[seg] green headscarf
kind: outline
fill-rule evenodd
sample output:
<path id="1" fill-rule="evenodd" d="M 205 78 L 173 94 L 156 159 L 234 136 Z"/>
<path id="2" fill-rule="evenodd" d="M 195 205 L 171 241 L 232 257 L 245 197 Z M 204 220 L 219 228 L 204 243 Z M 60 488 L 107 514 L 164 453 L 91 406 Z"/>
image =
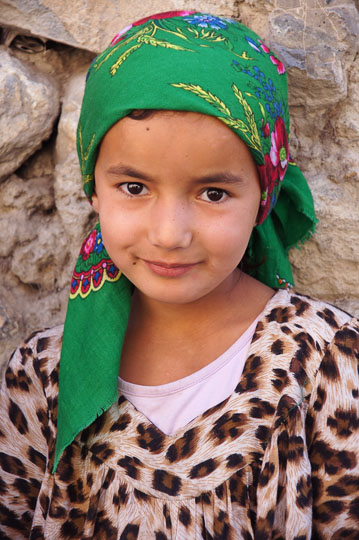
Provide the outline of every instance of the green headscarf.
<path id="1" fill-rule="evenodd" d="M 91 202 L 94 185 L 94 169 L 101 140 L 113 124 L 134 110 L 153 109 L 192 111 L 213 116 L 221 120 L 241 138 L 250 150 L 257 166 L 262 192 L 258 224 L 253 231 L 247 251 L 250 273 L 259 280 L 274 288 L 290 286 L 293 280 L 287 255 L 290 248 L 306 240 L 314 231 L 316 221 L 311 193 L 300 169 L 290 160 L 288 143 L 289 119 L 285 67 L 254 32 L 234 20 L 195 12 L 184 11 L 157 14 L 132 24 L 117 35 L 107 49 L 95 59 L 89 70 L 78 128 L 77 142 L 84 190 Z M 60 383 L 58 409 L 58 431 L 54 470 L 63 451 L 79 433 L 115 402 L 118 396 L 117 383 L 121 352 L 129 314 L 132 285 L 111 260 L 102 242 L 101 229 L 99 223 L 84 242 L 74 271 L 64 333 L 60 369 Z"/>

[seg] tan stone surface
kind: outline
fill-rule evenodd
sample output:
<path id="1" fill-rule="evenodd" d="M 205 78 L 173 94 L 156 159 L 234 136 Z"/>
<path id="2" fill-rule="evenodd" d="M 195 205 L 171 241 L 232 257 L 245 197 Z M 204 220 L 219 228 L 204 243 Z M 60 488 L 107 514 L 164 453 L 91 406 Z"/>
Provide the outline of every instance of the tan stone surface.
<path id="1" fill-rule="evenodd" d="M 7 177 L 13 172 L 36 150 L 41 146 L 42 141 L 50 136 L 54 122 L 57 116 L 59 107 L 59 99 L 57 87 L 54 80 L 34 70 L 11 55 L 5 49 L 0 49 L 0 180 Z"/>
<path id="2" fill-rule="evenodd" d="M 68 294 L 68 286 L 77 248 L 81 241 L 79 237 L 85 233 L 79 228 L 76 241 L 76 233 L 68 235 L 63 223 L 61 209 L 68 210 L 66 201 L 71 198 L 65 184 L 58 189 L 54 189 L 61 175 L 55 175 L 55 167 L 60 163 L 55 151 L 56 144 L 61 137 L 63 130 L 61 121 L 53 132 L 50 140 L 42 144 L 42 148 L 36 152 L 12 175 L 0 184 L 0 267 L 2 279 L 0 281 L 0 365 L 9 355 L 12 349 L 33 330 L 63 322 Z M 73 97 L 69 101 L 65 95 L 69 80 L 77 79 L 77 73 L 82 74 L 94 56 L 62 45 L 36 54 L 26 54 L 11 48 L 11 53 L 30 67 L 33 72 L 53 76 L 58 83 L 62 104 L 64 123 L 69 134 L 72 128 L 69 147 L 63 144 L 62 161 L 66 161 L 71 153 L 72 166 L 70 171 L 63 170 L 61 174 L 69 177 L 77 198 L 82 200 L 84 216 L 90 208 L 79 188 L 78 166 L 74 148 L 75 126 L 74 122 L 69 122 L 69 111 Z"/>
<path id="3" fill-rule="evenodd" d="M 312 177 L 310 183 L 314 197 L 317 214 L 320 220 L 315 236 L 299 250 L 293 250 L 291 254 L 291 261 L 295 269 L 297 288 L 310 295 L 314 289 L 316 295 L 335 303 L 337 299 L 351 299 L 357 311 L 359 307 L 359 289 L 356 282 L 359 275 L 359 194 L 358 185 L 351 182 L 329 183 L 326 176 Z"/>
<path id="4" fill-rule="evenodd" d="M 66 86 L 63 100 L 62 111 L 58 127 L 58 135 L 56 141 L 55 155 L 54 186 L 57 210 L 65 233 L 71 240 L 72 245 L 79 248 L 94 216 L 91 206 L 80 188 L 81 184 L 81 178 L 76 149 L 76 132 L 87 70 L 75 74 Z"/>
<path id="5" fill-rule="evenodd" d="M 330 3 L 307 2 L 306 11 L 301 18 L 291 12 L 290 17 L 299 20 L 298 24 L 291 22 L 291 43 L 302 44 L 297 49 L 282 41 L 281 30 L 276 26 L 283 16 L 277 8 L 271 13 L 270 22 L 274 28 L 272 34 L 276 49 L 295 67 L 289 70 L 290 98 L 292 121 L 292 147 L 298 162 L 309 181 L 314 197 L 317 214 L 320 221 L 315 237 L 299 250 L 293 250 L 291 254 L 297 288 L 303 292 L 317 295 L 355 313 L 359 314 L 359 288 L 357 284 L 359 275 L 359 168 L 358 164 L 359 148 L 359 96 L 358 13 L 352 2 L 334 1 Z"/>
<path id="6" fill-rule="evenodd" d="M 290 255 L 298 290 L 323 298 L 359 316 L 359 82 L 359 19 L 357 3 L 350 0 L 267 0 L 145 1 L 75 0 L 71 5 L 58 0 L 0 0 L 0 21 L 16 22 L 21 32 L 30 32 L 58 42 L 37 54 L 27 54 L 11 48 L 9 52 L 38 75 L 53 78 L 56 82 L 61 102 L 61 113 L 48 141 L 0 184 L 0 268 L 3 279 L 0 283 L 0 366 L 13 347 L 35 329 L 60 323 L 64 318 L 71 270 L 83 236 L 95 217 L 80 189 L 80 176 L 75 147 L 75 136 L 85 72 L 94 55 L 79 48 L 99 51 L 122 26 L 157 11 L 192 8 L 238 18 L 259 33 L 283 59 L 288 69 L 292 125 L 291 152 L 307 177 L 313 192 L 319 223 L 316 235 L 299 250 L 293 249 Z"/>
<path id="7" fill-rule="evenodd" d="M 170 10 L 193 9 L 198 9 L 229 16 L 236 15 L 237 3 L 233 0 L 210 1 L 168 0 L 123 0 L 114 1 L 110 0 L 86 0 L 73 0 L 70 5 L 62 0 L 0 0 L 0 23 L 12 27 L 16 27 L 26 32 L 77 47 L 83 48 L 95 52 L 101 51 L 122 28 L 134 21 L 151 14 Z"/>

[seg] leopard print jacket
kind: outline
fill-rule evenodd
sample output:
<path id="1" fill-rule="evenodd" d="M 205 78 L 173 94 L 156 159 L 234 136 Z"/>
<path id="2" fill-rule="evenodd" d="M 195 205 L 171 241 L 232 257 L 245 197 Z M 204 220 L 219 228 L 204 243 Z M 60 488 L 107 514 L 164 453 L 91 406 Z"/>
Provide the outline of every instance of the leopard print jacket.
<path id="1" fill-rule="evenodd" d="M 59 357 L 61 346 L 62 326 L 36 333 L 13 354 L 4 375 L 0 407 L 0 539 L 33 539 L 164 540 L 168 539 L 251 540 L 359 539 L 359 322 L 332 306 L 297 294 L 280 291 L 269 302 L 258 323 L 242 376 L 233 394 L 172 435 L 166 435 L 157 428 L 123 396 L 76 438 L 63 454 L 56 472 L 52 474 L 56 428 Z"/>

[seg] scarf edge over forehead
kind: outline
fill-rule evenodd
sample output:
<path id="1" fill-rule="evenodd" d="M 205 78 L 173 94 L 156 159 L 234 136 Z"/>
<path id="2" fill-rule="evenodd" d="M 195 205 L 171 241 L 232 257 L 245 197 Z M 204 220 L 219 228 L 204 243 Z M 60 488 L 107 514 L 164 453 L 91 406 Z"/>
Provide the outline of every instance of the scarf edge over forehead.
<path id="1" fill-rule="evenodd" d="M 273 288 L 287 288 L 292 286 L 293 280 L 287 253 L 292 246 L 299 246 L 314 233 L 316 221 L 312 197 L 304 176 L 289 155 L 289 120 L 286 75 L 284 65 L 254 32 L 235 20 L 196 12 L 185 11 L 158 14 L 145 18 L 127 27 L 115 37 L 110 46 L 94 60 L 89 70 L 78 128 L 77 143 L 84 191 L 91 202 L 94 182 L 94 170 L 99 146 L 103 137 L 112 125 L 135 109 L 157 109 L 198 112 L 216 117 L 234 131 L 247 145 L 256 163 L 262 192 L 258 223 L 253 231 L 247 250 L 251 275 Z M 80 433 L 119 398 L 117 385 L 121 352 L 127 325 L 133 286 L 112 261 L 103 244 L 100 225 L 98 223 L 83 242 L 72 278 L 61 353 L 56 447 L 53 466 L 55 472 L 64 451 Z"/>

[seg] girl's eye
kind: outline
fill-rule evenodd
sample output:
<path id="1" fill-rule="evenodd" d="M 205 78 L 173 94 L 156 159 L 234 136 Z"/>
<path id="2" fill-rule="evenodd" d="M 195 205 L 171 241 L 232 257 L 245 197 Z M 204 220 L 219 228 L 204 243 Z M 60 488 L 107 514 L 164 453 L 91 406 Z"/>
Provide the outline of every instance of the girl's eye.
<path id="1" fill-rule="evenodd" d="M 228 193 L 224 190 L 219 188 L 207 188 L 202 194 L 203 199 L 209 202 L 220 202 L 224 200 L 228 197 Z"/>
<path id="2" fill-rule="evenodd" d="M 127 183 L 122 183 L 120 186 L 121 190 L 127 195 L 135 196 L 140 195 L 144 195 L 148 191 L 146 187 L 141 183 L 135 182 L 125 182 Z"/>

